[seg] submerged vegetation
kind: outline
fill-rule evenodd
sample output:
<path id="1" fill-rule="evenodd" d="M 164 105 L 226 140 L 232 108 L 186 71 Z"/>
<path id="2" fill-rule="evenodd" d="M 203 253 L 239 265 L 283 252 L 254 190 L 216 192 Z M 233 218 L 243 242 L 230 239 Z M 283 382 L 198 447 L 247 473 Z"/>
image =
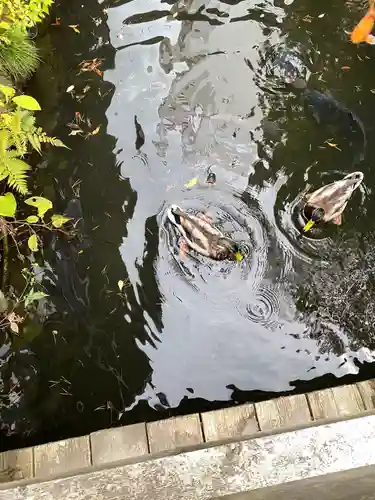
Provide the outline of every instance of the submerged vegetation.
<path id="1" fill-rule="evenodd" d="M 9 82 L 9 85 L 0 84 L 0 180 L 2 191 L 0 198 L 0 226 L 2 246 L 2 259 L 0 301 L 0 329 L 10 329 L 16 335 L 19 331 L 19 324 L 23 322 L 26 308 L 47 295 L 38 286 L 33 272 L 25 266 L 21 271 L 26 283 L 23 290 L 18 296 L 8 283 L 9 255 L 13 248 L 22 264 L 28 252 L 37 252 L 42 246 L 42 231 L 66 231 L 61 227 L 71 219 L 62 215 L 51 214 L 52 203 L 49 199 L 30 194 L 29 178 L 32 168 L 28 161 L 28 155 L 34 150 L 41 155 L 43 143 L 58 147 L 66 147 L 59 139 L 48 136 L 36 122 L 35 112 L 41 109 L 39 104 L 33 97 L 23 94 L 20 85 L 31 76 L 38 66 L 39 58 L 37 49 L 27 30 L 45 18 L 53 0 L 0 0 L 0 76 L 3 82 Z"/>

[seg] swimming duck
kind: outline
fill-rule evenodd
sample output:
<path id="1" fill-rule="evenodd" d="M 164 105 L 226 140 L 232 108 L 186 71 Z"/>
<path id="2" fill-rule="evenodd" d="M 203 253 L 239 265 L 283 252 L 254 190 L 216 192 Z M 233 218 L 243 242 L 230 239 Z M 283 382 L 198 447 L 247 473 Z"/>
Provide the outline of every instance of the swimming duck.
<path id="1" fill-rule="evenodd" d="M 308 232 L 316 222 L 331 222 L 338 225 L 342 224 L 342 214 L 351 196 L 356 188 L 360 185 L 363 180 L 364 176 L 362 172 L 357 171 L 347 175 L 342 179 L 329 184 L 320 188 L 312 193 L 305 195 L 306 204 L 303 210 L 303 214 L 308 221 L 303 228 L 303 232 Z"/>
<path id="2" fill-rule="evenodd" d="M 200 213 L 196 215 L 188 214 L 176 205 L 171 205 L 166 213 L 169 220 L 175 227 L 181 236 L 179 244 L 187 250 L 189 248 L 204 256 L 217 260 L 242 260 L 243 256 L 240 252 L 238 244 L 223 235 L 223 233 L 213 226 L 211 217 L 206 214 Z"/>

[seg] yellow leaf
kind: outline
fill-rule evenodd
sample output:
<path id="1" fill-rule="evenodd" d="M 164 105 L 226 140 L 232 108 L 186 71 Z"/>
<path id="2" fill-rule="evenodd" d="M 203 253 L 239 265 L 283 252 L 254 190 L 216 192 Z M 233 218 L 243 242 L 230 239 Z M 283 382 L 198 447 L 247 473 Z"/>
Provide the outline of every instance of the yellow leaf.
<path id="1" fill-rule="evenodd" d="M 31 251 L 36 252 L 38 251 L 38 242 L 36 234 L 31 235 L 28 240 L 28 245 Z"/>
<path id="2" fill-rule="evenodd" d="M 235 257 L 237 261 L 241 261 L 243 260 L 243 256 L 238 250 L 235 254 Z"/>
<path id="3" fill-rule="evenodd" d="M 188 188 L 193 187 L 196 183 L 197 185 L 198 179 L 197 177 L 193 178 L 188 182 L 189 183 L 184 184 L 184 187 Z"/>
<path id="4" fill-rule="evenodd" d="M 52 202 L 44 197 L 35 196 L 30 198 L 29 198 L 24 202 L 28 205 L 37 208 L 38 212 L 38 216 L 42 218 L 45 214 L 46 212 L 52 208 Z"/>
<path id="5" fill-rule="evenodd" d="M 39 220 L 38 216 L 33 215 L 26 217 L 26 222 L 31 223 L 29 224 L 37 223 Z"/>
<path id="6" fill-rule="evenodd" d="M 0 215 L 4 217 L 14 217 L 16 212 L 17 206 L 16 200 L 14 196 L 11 192 L 7 192 L 4 196 L 0 196 Z"/>
<path id="7" fill-rule="evenodd" d="M 91 135 L 97 135 L 100 130 L 101 126 L 100 124 L 99 126 L 94 129 L 90 134 Z"/>
<path id="8" fill-rule="evenodd" d="M 121 292 L 124 286 L 124 281 L 120 280 L 118 282 L 118 287 L 120 291 Z"/>
<path id="9" fill-rule="evenodd" d="M 66 223 L 73 219 L 58 214 L 54 214 L 53 216 L 52 214 L 51 221 L 52 225 L 56 228 L 60 228 Z"/>
<path id="10" fill-rule="evenodd" d="M 342 151 L 341 150 L 338 146 L 338 145 L 333 143 L 327 142 L 326 143 L 327 145 L 338 150 L 338 151 Z"/>
<path id="11" fill-rule="evenodd" d="M 39 104 L 33 97 L 25 95 L 21 95 L 19 96 L 13 97 L 12 101 L 19 107 L 23 109 L 34 111 L 38 111 L 42 109 L 41 108 Z"/>
<path id="12" fill-rule="evenodd" d="M 76 33 L 80 33 L 80 30 L 78 28 L 79 25 L 69 25 L 69 27 L 71 27 Z"/>

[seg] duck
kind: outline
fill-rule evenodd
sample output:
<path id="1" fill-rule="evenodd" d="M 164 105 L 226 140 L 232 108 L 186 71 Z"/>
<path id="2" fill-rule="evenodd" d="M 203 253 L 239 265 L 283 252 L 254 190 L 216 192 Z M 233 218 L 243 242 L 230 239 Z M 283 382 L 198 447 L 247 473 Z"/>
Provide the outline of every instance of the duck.
<path id="1" fill-rule="evenodd" d="M 362 182 L 364 178 L 364 173 L 357 171 L 347 175 L 342 179 L 326 185 L 311 193 L 305 195 L 305 204 L 303 210 L 303 215 L 307 222 L 303 228 L 304 233 L 308 232 L 316 222 L 331 222 L 337 225 L 341 225 L 343 212 L 346 207 L 349 200 L 353 193 Z"/>
<path id="2" fill-rule="evenodd" d="M 167 211 L 167 217 L 169 221 L 176 229 L 180 236 L 179 246 L 187 252 L 191 249 L 199 254 L 217 261 L 227 260 L 242 260 L 243 256 L 237 243 L 224 235 L 220 230 L 213 226 L 212 219 L 209 215 L 202 213 L 195 215 L 190 214 L 184 211 L 178 205 L 171 205 Z"/>

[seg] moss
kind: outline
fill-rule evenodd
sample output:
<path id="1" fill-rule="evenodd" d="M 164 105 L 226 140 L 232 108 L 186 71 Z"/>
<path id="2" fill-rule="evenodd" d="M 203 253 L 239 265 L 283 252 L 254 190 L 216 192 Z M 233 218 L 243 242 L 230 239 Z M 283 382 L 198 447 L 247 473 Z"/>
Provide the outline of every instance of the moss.
<path id="1" fill-rule="evenodd" d="M 13 80 L 18 81 L 30 78 L 36 69 L 39 63 L 39 58 L 38 51 L 34 43 L 29 37 L 27 33 L 20 27 L 15 26 L 7 31 L 6 35 L 9 43 L 0 43 L 0 73 L 10 76 Z"/>

